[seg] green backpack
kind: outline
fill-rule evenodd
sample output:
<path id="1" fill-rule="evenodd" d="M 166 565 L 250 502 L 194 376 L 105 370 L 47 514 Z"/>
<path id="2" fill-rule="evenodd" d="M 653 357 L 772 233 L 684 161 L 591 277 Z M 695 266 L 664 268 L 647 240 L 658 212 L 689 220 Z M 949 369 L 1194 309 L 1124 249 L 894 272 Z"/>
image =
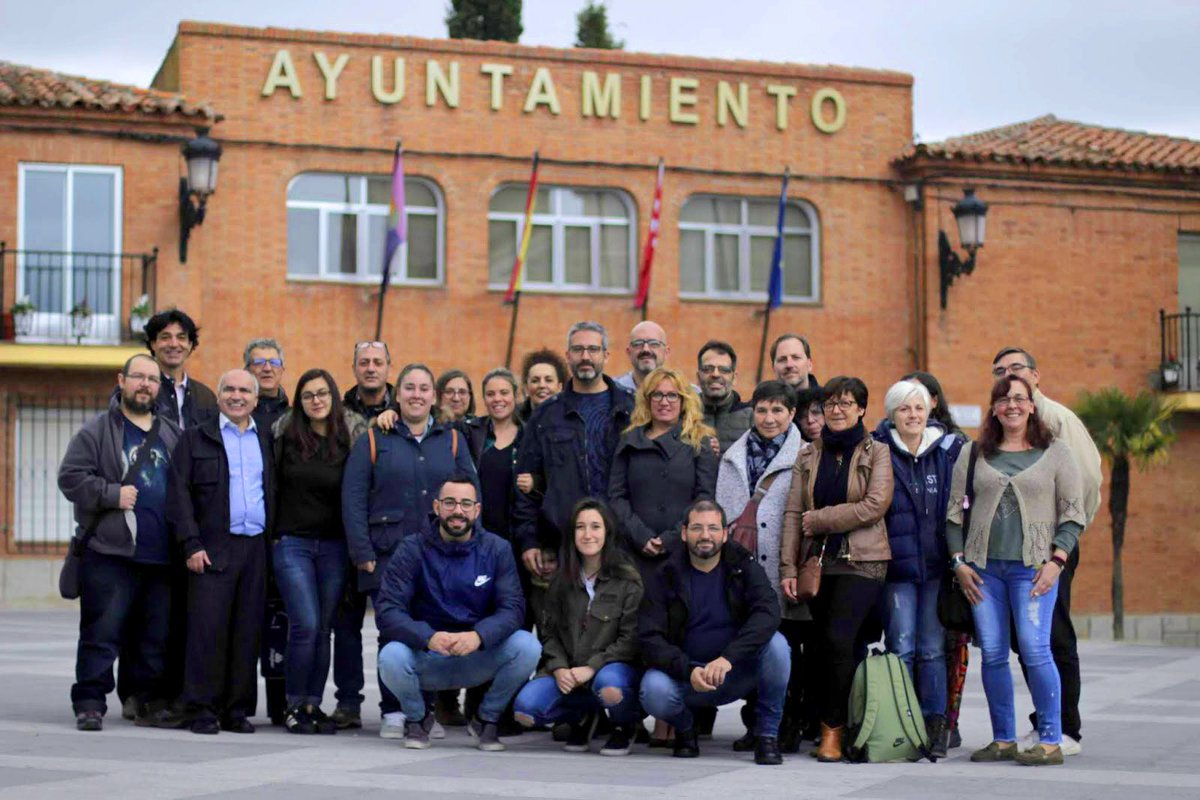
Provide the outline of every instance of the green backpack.
<path id="1" fill-rule="evenodd" d="M 849 698 L 846 743 L 847 758 L 852 761 L 871 762 L 915 761 L 925 758 L 936 761 L 932 754 L 918 699 L 908 670 L 893 652 L 868 656 L 858 667 L 855 673 Z"/>

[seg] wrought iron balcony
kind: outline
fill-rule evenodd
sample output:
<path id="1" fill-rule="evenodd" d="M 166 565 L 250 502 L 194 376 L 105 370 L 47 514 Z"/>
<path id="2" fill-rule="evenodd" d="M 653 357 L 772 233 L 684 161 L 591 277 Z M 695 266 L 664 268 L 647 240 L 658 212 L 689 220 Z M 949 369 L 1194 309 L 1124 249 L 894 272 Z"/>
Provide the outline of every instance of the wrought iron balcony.
<path id="1" fill-rule="evenodd" d="M 1200 392 L 1200 314 L 1187 307 L 1182 313 L 1170 314 L 1160 309 L 1161 347 L 1160 375 L 1162 390 L 1168 392 Z"/>
<path id="2" fill-rule="evenodd" d="M 5 304 L 4 338 L 31 343 L 114 344 L 141 339 L 142 311 L 152 312 L 156 307 L 157 247 L 149 253 L 104 253 L 9 249 L 0 241 L 0 296 Z M 5 283 L 16 284 L 11 291 Z"/>

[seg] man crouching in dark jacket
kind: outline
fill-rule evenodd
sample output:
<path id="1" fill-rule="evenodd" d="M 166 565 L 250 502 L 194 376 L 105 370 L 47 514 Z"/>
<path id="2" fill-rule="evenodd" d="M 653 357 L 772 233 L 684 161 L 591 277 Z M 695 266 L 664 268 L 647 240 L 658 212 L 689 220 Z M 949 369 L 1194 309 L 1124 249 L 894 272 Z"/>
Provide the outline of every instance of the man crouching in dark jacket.
<path id="1" fill-rule="evenodd" d="M 382 681 L 399 700 L 406 719 L 405 747 L 428 749 L 434 716 L 422 693 L 471 687 L 492 682 L 468 728 L 479 749 L 489 751 L 506 749 L 499 740 L 497 723 L 501 714 L 537 666 L 542 647 L 531 633 L 520 629 L 526 611 L 510 543 L 478 525 L 479 507 L 474 480 L 466 474 L 450 477 L 439 489 L 430 528 L 421 535 L 406 537 L 386 567 L 375 619 L 385 644 L 380 651 L 378 669 Z"/>
<path id="2" fill-rule="evenodd" d="M 711 500 L 697 500 L 687 510 L 681 536 L 687 548 L 678 550 L 657 569 L 646 590 L 640 611 L 639 637 L 647 670 L 641 685 L 640 700 L 646 712 L 676 728 L 673 756 L 689 758 L 699 755 L 692 708 L 714 708 L 743 698 L 756 690 L 756 764 L 766 765 L 782 764 L 777 738 L 790 670 L 790 648 L 777 630 L 780 619 L 779 603 L 764 571 L 749 551 L 729 540 L 724 510 Z"/>

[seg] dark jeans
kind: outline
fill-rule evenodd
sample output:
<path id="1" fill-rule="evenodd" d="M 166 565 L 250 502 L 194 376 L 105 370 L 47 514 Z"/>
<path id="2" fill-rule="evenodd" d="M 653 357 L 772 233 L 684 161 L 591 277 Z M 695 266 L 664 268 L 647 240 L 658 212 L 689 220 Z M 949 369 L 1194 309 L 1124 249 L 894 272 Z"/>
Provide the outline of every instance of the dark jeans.
<path id="1" fill-rule="evenodd" d="M 860 576 L 840 574 L 835 575 L 823 574 L 819 593 L 809 604 L 815 627 L 816 658 L 810 661 L 819 672 L 817 679 L 820 695 L 818 710 L 821 721 L 831 728 L 845 725 L 849 693 L 858 659 L 856 645 L 884 590 L 884 582 Z"/>
<path id="2" fill-rule="evenodd" d="M 1081 690 L 1081 676 L 1076 633 L 1070 616 L 1071 588 L 1074 576 L 1079 564 L 1079 550 L 1078 545 L 1068 558 L 1066 566 L 1057 583 L 1058 594 L 1052 617 L 1050 645 L 1053 659 L 1059 672 L 1061 683 L 1061 733 L 1078 741 L 1082 741 L 1079 705 Z M 1024 659 L 1019 660 L 1027 685 L 1029 685 L 1029 674 Z M 1037 729 L 1036 710 L 1029 718 L 1032 726 Z M 1014 632 L 1011 641 L 1013 650 L 1017 652 L 1017 638 Z"/>
<path id="3" fill-rule="evenodd" d="M 335 612 L 333 623 L 333 670 L 337 707 L 359 713 L 364 698 L 362 691 L 365 685 L 364 672 L 362 630 L 366 610 L 367 595 L 356 590 L 357 573 L 352 564 L 347 571 L 345 589 Z"/>
<path id="4" fill-rule="evenodd" d="M 252 715 L 256 701 L 256 665 L 258 661 L 266 592 L 266 543 L 264 535 L 252 536 L 229 535 L 227 562 L 223 569 L 190 574 L 187 651 L 184 696 L 188 711 L 195 719 L 217 717 L 232 719 Z"/>
<path id="5" fill-rule="evenodd" d="M 106 712 L 106 696 L 115 689 L 113 666 L 120 654 L 130 695 L 143 702 L 164 699 L 163 675 L 171 596 L 168 567 L 136 563 L 128 558 L 106 555 L 88 549 L 83 553 L 80 569 L 80 629 L 76 663 L 76 681 L 70 692 L 75 713 L 92 710 Z"/>
<path id="6" fill-rule="evenodd" d="M 348 557 L 344 540 L 283 536 L 273 547 L 273 560 L 275 579 L 286 608 L 289 622 L 285 663 L 287 701 L 289 705 L 301 704 L 320 705 L 330 666 L 331 655 L 330 638 L 334 616 L 343 591 Z"/>

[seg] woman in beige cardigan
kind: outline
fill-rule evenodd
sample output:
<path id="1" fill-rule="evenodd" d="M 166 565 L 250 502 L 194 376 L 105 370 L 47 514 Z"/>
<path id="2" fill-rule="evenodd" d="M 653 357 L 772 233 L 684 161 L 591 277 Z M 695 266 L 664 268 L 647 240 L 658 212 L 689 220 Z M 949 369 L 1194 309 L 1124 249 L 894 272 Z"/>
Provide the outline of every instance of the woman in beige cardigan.
<path id="1" fill-rule="evenodd" d="M 1023 377 L 1008 375 L 996 382 L 991 393 L 990 412 L 977 443 L 962 449 L 953 473 L 947 518 L 947 539 L 953 570 L 972 607 L 982 660 L 982 677 L 993 729 L 993 742 L 971 754 L 971 762 L 1013 761 L 1032 766 L 1064 763 L 1061 748 L 1061 681 L 1050 650 L 1051 625 L 1058 588 L 1058 578 L 1086 523 L 1081 480 L 1072 454 L 1064 443 L 1054 440 L 1036 413 L 1031 386 Z M 1037 716 L 1040 744 L 1018 754 L 1012 680 L 1009 666 L 1010 624 L 1014 624 Z M 973 501 L 965 498 L 972 451 L 977 453 L 973 482 Z M 969 530 L 963 531 L 964 508 L 971 507 Z"/>
<path id="2" fill-rule="evenodd" d="M 808 663 L 816 665 L 821 731 L 818 759 L 825 762 L 840 761 L 848 697 L 855 668 L 855 643 L 865 621 L 883 594 L 890 552 L 884 518 L 892 500 L 893 477 L 888 447 L 872 440 L 862 425 L 868 399 L 867 387 L 859 378 L 838 376 L 824 386 L 825 424 L 820 437 L 796 459 L 784 513 L 780 562 L 781 588 L 786 598 L 796 600 L 798 568 L 810 552 L 824 553 L 820 593 L 808 603 L 815 627 L 816 657 Z"/>

